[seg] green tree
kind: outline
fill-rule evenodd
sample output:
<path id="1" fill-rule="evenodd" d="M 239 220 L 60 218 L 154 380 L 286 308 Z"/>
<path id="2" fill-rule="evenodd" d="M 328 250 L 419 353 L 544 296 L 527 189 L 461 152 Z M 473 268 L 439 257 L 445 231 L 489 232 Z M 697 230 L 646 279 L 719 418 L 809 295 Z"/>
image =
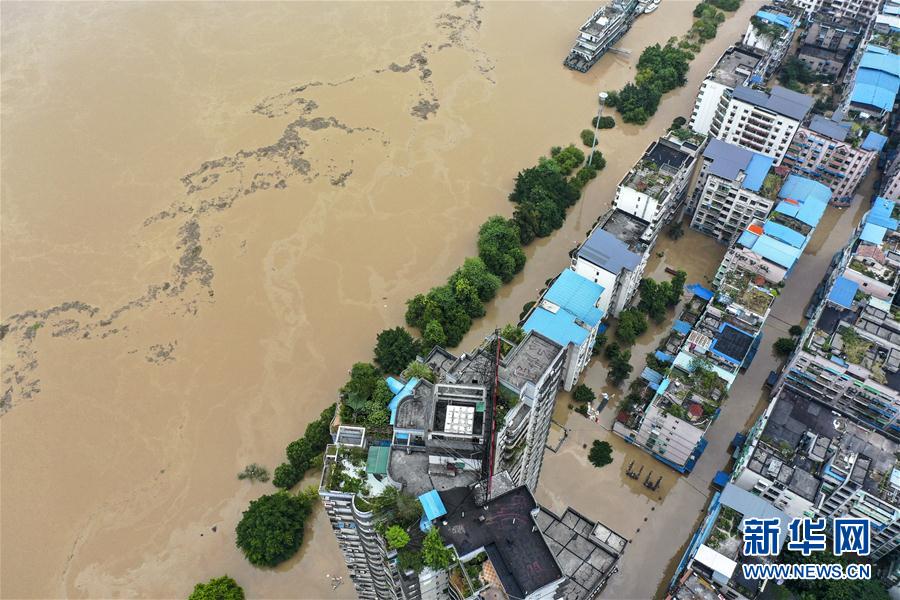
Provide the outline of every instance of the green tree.
<path id="1" fill-rule="evenodd" d="M 525 337 L 525 331 L 517 325 L 507 324 L 501 329 L 501 337 L 515 344 L 519 344 Z"/>
<path id="2" fill-rule="evenodd" d="M 635 308 L 629 308 L 620 313 L 618 325 L 616 329 L 616 338 L 628 345 L 633 344 L 639 336 L 647 330 L 648 326 L 646 319 L 639 309 Z"/>
<path id="3" fill-rule="evenodd" d="M 654 280 L 647 278 L 643 278 L 639 284 L 640 298 L 638 308 L 644 312 L 657 323 L 662 322 L 665 317 L 667 305 L 670 295 L 668 289 Z"/>
<path id="4" fill-rule="evenodd" d="M 633 368 L 630 364 L 631 354 L 631 350 L 623 350 L 611 359 L 609 365 L 608 379 L 615 385 L 619 385 L 629 377 Z"/>
<path id="5" fill-rule="evenodd" d="M 677 240 L 684 236 L 684 229 L 682 224 L 680 221 L 676 221 L 671 224 L 667 230 L 667 234 L 671 240 Z"/>
<path id="6" fill-rule="evenodd" d="M 405 319 L 408 325 L 421 329 L 424 324 L 425 312 L 428 306 L 427 299 L 424 294 L 418 294 L 407 301 L 407 310 L 405 314 Z"/>
<path id="7" fill-rule="evenodd" d="M 423 566 L 421 553 L 407 548 L 399 551 L 397 556 L 398 566 L 403 573 L 410 571 L 418 573 L 422 570 Z"/>
<path id="8" fill-rule="evenodd" d="M 414 360 L 419 351 L 419 346 L 416 340 L 402 326 L 384 330 L 378 334 L 374 351 L 375 361 L 385 373 L 399 374 L 401 370 L 407 366 L 410 361 Z"/>
<path id="9" fill-rule="evenodd" d="M 804 330 L 800 325 L 792 325 L 789 330 L 789 334 L 793 337 L 798 337 L 802 335 Z"/>
<path id="10" fill-rule="evenodd" d="M 494 298 L 502 283 L 498 274 L 489 269 L 485 261 L 479 257 L 465 258 L 464 265 L 455 271 L 448 281 L 449 285 L 455 289 L 458 281 L 464 280 L 471 284 L 476 289 L 478 298 L 482 304 Z M 514 253 L 516 249 L 521 253 L 518 240 L 518 232 L 513 224 L 499 217 L 493 217 L 488 220 L 499 218 L 504 224 L 505 230 L 502 248 L 504 253 Z M 518 262 L 519 257 L 514 255 L 513 260 L 514 266 L 518 271 L 524 263 L 524 254 L 521 254 L 521 266 Z M 479 244 L 481 240 L 481 234 L 479 234 Z M 486 224 L 482 226 L 482 231 Z"/>
<path id="11" fill-rule="evenodd" d="M 243 589 L 230 577 L 226 575 L 221 577 L 211 579 L 205 583 L 199 583 L 195 585 L 193 592 L 189 596 L 188 600 L 244 600 L 245 596 Z"/>
<path id="12" fill-rule="evenodd" d="M 414 361 L 410 362 L 406 369 L 403 371 L 402 376 L 408 380 L 412 378 L 424 379 L 432 383 L 436 383 L 436 376 L 432 369 L 426 364 L 415 359 Z"/>
<path id="13" fill-rule="evenodd" d="M 796 340 L 789 338 L 779 338 L 773 345 L 773 349 L 778 356 L 786 357 L 792 353 L 796 346 Z"/>
<path id="14" fill-rule="evenodd" d="M 288 490 L 294 487 L 301 479 L 305 471 L 300 471 L 291 462 L 285 462 L 276 467 L 274 474 L 273 483 L 276 487 Z"/>
<path id="15" fill-rule="evenodd" d="M 605 356 L 608 360 L 612 360 L 618 356 L 621 352 L 621 348 L 617 342 L 613 342 L 608 345 L 604 351 Z"/>
<path id="16" fill-rule="evenodd" d="M 599 129 L 611 129 L 615 127 L 615 119 L 611 116 L 602 116 L 598 119 L 595 115 L 592 120 L 592 124 Z"/>
<path id="17" fill-rule="evenodd" d="M 592 356 L 599 355 L 603 346 L 607 342 L 607 337 L 605 333 L 601 333 L 596 336 L 594 344 L 592 348 Z"/>
<path id="18" fill-rule="evenodd" d="M 366 405 L 366 423 L 371 426 L 383 426 L 388 424 L 390 416 L 388 406 L 394 395 L 384 379 L 379 378 L 373 391 L 371 400 Z"/>
<path id="19" fill-rule="evenodd" d="M 562 174 L 567 176 L 570 174 L 584 162 L 585 156 L 584 152 L 573 145 L 569 145 L 554 156 L 551 160 L 559 166 Z"/>
<path id="20" fill-rule="evenodd" d="M 314 451 L 309 441 L 305 436 L 290 443 L 286 449 L 286 455 L 290 464 L 300 473 L 304 473 L 309 467 L 310 462 L 317 452 Z"/>
<path id="21" fill-rule="evenodd" d="M 572 396 L 575 401 L 587 403 L 596 399 L 596 395 L 591 388 L 584 384 L 579 384 L 573 389 Z"/>
<path id="22" fill-rule="evenodd" d="M 238 474 L 238 480 L 249 480 L 252 482 L 260 481 L 265 482 L 269 481 L 269 474 L 266 468 L 256 463 L 252 463 L 247 465 L 242 472 Z"/>
<path id="23" fill-rule="evenodd" d="M 678 270 L 671 280 L 668 290 L 667 306 L 672 307 L 676 306 L 681 299 L 684 289 L 684 285 L 686 281 L 687 273 L 682 270 Z"/>
<path id="24" fill-rule="evenodd" d="M 580 137 L 584 145 L 588 147 L 593 147 L 595 140 L 594 131 L 589 129 L 585 129 L 580 132 Z"/>
<path id="25" fill-rule="evenodd" d="M 443 570 L 447 568 L 453 559 L 453 551 L 445 546 L 437 527 L 432 527 L 425 536 L 422 546 L 422 559 L 424 564 L 436 570 Z"/>
<path id="26" fill-rule="evenodd" d="M 588 456 L 589 460 L 595 467 L 600 468 L 612 462 L 612 446 L 606 441 L 595 440 L 593 443 Z"/>
<path id="27" fill-rule="evenodd" d="M 402 527 L 395 525 L 391 525 L 385 532 L 385 538 L 389 547 L 395 549 L 400 549 L 405 547 L 410 541 L 410 537 Z"/>
<path id="28" fill-rule="evenodd" d="M 478 243 L 479 256 L 490 273 L 494 274 L 504 282 L 510 281 L 514 275 L 522 269 L 526 261 L 526 256 L 522 250 L 519 226 L 515 221 L 498 216 L 492 216 L 479 228 Z M 490 300 L 485 297 L 484 301 Z"/>
<path id="29" fill-rule="evenodd" d="M 311 513 L 315 494 L 315 490 L 295 495 L 282 491 L 261 497 L 251 502 L 236 528 L 236 544 L 252 564 L 259 566 L 274 566 L 293 556 L 301 545 L 306 521 Z"/>
<path id="30" fill-rule="evenodd" d="M 433 320 L 427 324 L 423 333 L 423 340 L 427 348 L 431 349 L 437 346 L 445 347 L 447 343 L 447 337 L 439 321 Z"/>
<path id="31" fill-rule="evenodd" d="M 391 525 L 397 525 L 405 529 L 418 524 L 423 513 L 422 505 L 417 498 L 392 487 L 387 487 L 381 494 L 371 499 L 370 503 L 377 524 L 384 530 Z"/>
<path id="32" fill-rule="evenodd" d="M 478 295 L 476 288 L 465 278 L 458 278 L 455 283 L 454 288 L 454 292 L 457 301 L 469 317 L 473 318 L 482 317 L 485 313 L 485 309 Z"/>
<path id="33" fill-rule="evenodd" d="M 375 366 L 369 363 L 355 363 L 351 369 L 350 379 L 341 390 L 342 394 L 346 401 L 354 410 L 361 409 L 365 403 L 370 399 L 374 390 L 376 383 L 380 380 L 380 376 Z"/>

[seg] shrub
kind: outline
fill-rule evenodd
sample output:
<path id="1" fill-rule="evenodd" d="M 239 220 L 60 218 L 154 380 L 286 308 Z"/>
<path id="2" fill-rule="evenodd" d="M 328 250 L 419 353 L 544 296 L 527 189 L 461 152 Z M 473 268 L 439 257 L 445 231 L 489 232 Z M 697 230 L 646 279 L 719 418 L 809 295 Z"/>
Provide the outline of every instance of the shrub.
<path id="1" fill-rule="evenodd" d="M 413 360 L 402 373 L 403 377 L 408 380 L 412 378 L 424 379 L 432 383 L 436 383 L 436 375 L 428 365 L 417 360 Z"/>
<path id="2" fill-rule="evenodd" d="M 606 342 L 607 338 L 606 334 L 598 334 L 595 339 L 595 342 L 592 348 L 592 356 L 599 355 L 603 346 Z"/>
<path id="3" fill-rule="evenodd" d="M 585 129 L 580 132 L 580 137 L 584 145 L 588 147 L 593 147 L 595 140 L 594 131 L 589 129 Z"/>
<path id="4" fill-rule="evenodd" d="M 197 583 L 187 600 L 244 600 L 245 596 L 243 589 L 228 575 L 212 579 L 205 583 Z"/>
<path id="5" fill-rule="evenodd" d="M 276 467 L 274 473 L 273 484 L 277 487 L 287 490 L 292 488 L 299 482 L 303 475 L 305 470 L 303 471 L 298 470 L 291 462 L 285 462 Z"/>
<path id="6" fill-rule="evenodd" d="M 453 551 L 445 546 L 437 527 L 432 527 L 425 536 L 422 546 L 422 560 L 425 565 L 437 570 L 444 570 L 449 566 L 453 558 Z"/>
<path id="7" fill-rule="evenodd" d="M 779 338 L 773 345 L 773 349 L 778 356 L 786 357 L 792 353 L 796 346 L 796 340 L 789 338 Z"/>
<path id="8" fill-rule="evenodd" d="M 610 444 L 605 441 L 595 440 L 593 443 L 588 456 L 589 460 L 595 467 L 599 468 L 611 463 L 612 461 L 612 449 Z"/>
<path id="9" fill-rule="evenodd" d="M 639 309 L 635 308 L 629 308 L 620 313 L 618 325 L 616 329 L 616 338 L 628 345 L 633 344 L 639 336 L 647 330 L 648 326 L 646 319 Z"/>
<path id="10" fill-rule="evenodd" d="M 247 479 L 253 482 L 259 481 L 264 482 L 269 481 L 269 474 L 266 468 L 256 463 L 252 463 L 247 465 L 242 472 L 238 474 L 238 479 L 243 480 Z"/>
<path id="11" fill-rule="evenodd" d="M 410 541 L 410 537 L 406 531 L 401 527 L 397 525 L 391 525 L 385 532 L 385 538 L 389 547 L 395 549 L 400 549 L 405 547 Z"/>
<path id="12" fill-rule="evenodd" d="M 615 119 L 611 116 L 602 116 L 598 119 L 596 116 L 592 120 L 592 124 L 599 129 L 611 129 L 615 127 Z"/>
<path id="13" fill-rule="evenodd" d="M 283 491 L 261 497 L 251 502 L 236 528 L 236 544 L 252 564 L 259 566 L 275 566 L 294 555 L 302 543 L 305 523 L 311 513 L 316 491 L 308 490 L 298 495 L 293 495 Z"/>
<path id="14" fill-rule="evenodd" d="M 596 399 L 596 395 L 591 388 L 584 384 L 578 384 L 573 390 L 572 395 L 573 399 L 579 402 L 586 403 L 591 402 Z"/>
<path id="15" fill-rule="evenodd" d="M 633 368 L 630 364 L 631 350 L 623 350 L 615 355 L 610 361 L 610 366 L 608 374 L 608 379 L 615 385 L 619 385 L 628 378 Z"/>
<path id="16" fill-rule="evenodd" d="M 789 330 L 789 334 L 793 337 L 798 337 L 802 335 L 804 330 L 802 326 L 796 325 L 792 325 Z"/>

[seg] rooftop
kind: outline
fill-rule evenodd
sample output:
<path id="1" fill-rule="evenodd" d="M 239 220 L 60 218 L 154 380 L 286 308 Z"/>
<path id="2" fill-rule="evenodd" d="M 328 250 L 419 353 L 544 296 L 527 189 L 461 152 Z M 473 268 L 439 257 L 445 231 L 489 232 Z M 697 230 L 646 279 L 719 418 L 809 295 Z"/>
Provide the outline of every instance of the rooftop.
<path id="1" fill-rule="evenodd" d="M 753 73 L 758 64 L 762 61 L 763 57 L 755 51 L 746 47 L 738 47 L 732 46 L 727 49 L 710 72 L 710 78 L 715 81 L 730 88 L 734 88 L 745 83 Z"/>
<path id="2" fill-rule="evenodd" d="M 885 112 L 891 112 L 900 86 L 900 56 L 878 46 L 869 45 L 862 57 L 855 78 L 851 95 L 851 103 L 867 108 L 871 108 Z"/>
<path id="3" fill-rule="evenodd" d="M 612 210 L 607 213 L 605 218 L 601 223 L 600 228 L 609 233 L 619 240 L 625 243 L 628 249 L 633 253 L 640 255 L 646 250 L 646 245 L 641 239 L 649 224 L 649 223 L 630 214 L 619 210 Z"/>
<path id="4" fill-rule="evenodd" d="M 526 383 L 536 383 L 552 365 L 563 349 L 559 344 L 535 331 L 530 331 L 525 337 L 504 359 L 501 364 L 500 373 L 501 380 L 517 390 L 521 390 Z"/>
<path id="5" fill-rule="evenodd" d="M 729 180 L 738 180 L 743 171 L 744 177 L 741 186 L 757 193 L 762 186 L 774 160 L 773 158 L 753 152 L 742 147 L 712 138 L 704 151 L 703 157 L 708 161 L 710 174 Z"/>
<path id="6" fill-rule="evenodd" d="M 814 115 L 811 120 L 807 128 L 812 131 L 828 137 L 837 141 L 844 141 L 849 133 L 851 127 L 849 122 L 838 122 L 833 119 L 818 115 Z"/>
<path id="7" fill-rule="evenodd" d="M 476 505 L 473 492 L 465 487 L 439 492 L 448 513 L 440 530 L 442 537 L 455 547 L 460 557 L 464 558 L 483 549 L 491 561 L 508 595 L 521 598 L 563 578 L 563 573 L 541 532 L 537 528 L 534 515 L 538 507 L 532 495 L 526 487 L 522 486 L 494 498 L 482 508 Z"/>
<path id="8" fill-rule="evenodd" d="M 603 315 L 603 311 L 597 307 L 604 288 L 569 269 L 564 269 L 541 299 L 523 325 L 525 331 L 535 330 L 562 346 L 567 346 L 570 342 L 580 346 L 589 336 L 591 329 L 599 323 Z"/>
<path id="9" fill-rule="evenodd" d="M 733 97 L 744 102 L 798 121 L 803 121 L 814 104 L 814 100 L 808 96 L 776 85 L 770 93 L 743 86 L 734 89 Z"/>
<path id="10" fill-rule="evenodd" d="M 608 576 L 624 550 L 627 540 L 604 525 L 591 521 L 569 507 L 561 517 L 541 507 L 535 519 L 561 569 L 569 580 L 565 589 L 565 600 L 581 600 L 589 598 Z"/>
<path id="11" fill-rule="evenodd" d="M 612 273 L 618 274 L 623 270 L 634 271 L 641 259 L 641 255 L 632 250 L 633 245 L 621 240 L 611 233 L 598 226 L 591 234 L 577 252 L 577 256 L 594 264 Z"/>

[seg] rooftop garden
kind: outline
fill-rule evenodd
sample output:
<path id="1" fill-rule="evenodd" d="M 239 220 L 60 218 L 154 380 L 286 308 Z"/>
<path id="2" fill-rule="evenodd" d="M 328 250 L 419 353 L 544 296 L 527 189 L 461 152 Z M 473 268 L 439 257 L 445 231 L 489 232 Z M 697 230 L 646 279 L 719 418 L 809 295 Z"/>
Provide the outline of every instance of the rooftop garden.
<path id="1" fill-rule="evenodd" d="M 724 556 L 732 559 L 736 559 L 742 544 L 741 539 L 740 524 L 744 516 L 728 506 L 723 506 L 705 543 L 705 545 L 717 551 Z"/>
<path id="2" fill-rule="evenodd" d="M 774 296 L 769 291 L 758 286 L 753 280 L 760 280 L 764 283 L 765 279 L 739 268 L 735 268 L 725 273 L 720 289 L 720 294 L 727 294 L 731 300 L 759 315 L 764 315 L 774 300 Z"/>
<path id="3" fill-rule="evenodd" d="M 770 221 L 783 225 L 805 236 L 806 236 L 813 230 L 810 226 L 803 222 L 793 217 L 789 216 L 777 211 L 773 211 L 769 217 Z"/>
<path id="4" fill-rule="evenodd" d="M 839 333 L 842 343 L 842 352 L 847 361 L 854 364 L 862 364 L 873 344 L 861 336 L 851 327 L 844 327 Z"/>
<path id="5" fill-rule="evenodd" d="M 849 264 L 849 268 L 857 272 L 870 278 L 891 286 L 896 278 L 897 272 L 893 269 L 876 263 L 870 264 L 858 258 L 852 258 Z"/>
<path id="6" fill-rule="evenodd" d="M 777 195 L 781 188 L 783 180 L 780 176 L 773 172 L 769 172 L 765 177 L 760 189 L 760 194 L 765 197 L 773 201 L 777 199 Z"/>
<path id="7" fill-rule="evenodd" d="M 752 26 L 757 35 L 757 36 L 767 38 L 771 43 L 775 41 L 787 32 L 787 29 L 783 26 L 777 23 L 767 21 L 754 14 L 750 20 Z"/>
<path id="8" fill-rule="evenodd" d="M 626 181 L 626 185 L 640 192 L 644 193 L 653 197 L 658 198 L 673 179 L 672 176 L 661 171 L 660 166 L 648 159 L 644 159 L 639 162 L 631 172 Z"/>
<path id="9" fill-rule="evenodd" d="M 893 31 L 888 32 L 874 32 L 869 42 L 874 45 L 889 49 L 893 54 L 900 54 L 900 33 Z"/>
<path id="10" fill-rule="evenodd" d="M 370 491 L 366 469 L 367 452 L 360 448 L 352 448 L 332 446 L 326 454 L 333 460 L 327 460 L 323 475 L 322 484 L 325 489 L 332 491 L 340 491 L 365 496 L 369 495 Z M 329 451 L 335 453 L 329 455 Z"/>

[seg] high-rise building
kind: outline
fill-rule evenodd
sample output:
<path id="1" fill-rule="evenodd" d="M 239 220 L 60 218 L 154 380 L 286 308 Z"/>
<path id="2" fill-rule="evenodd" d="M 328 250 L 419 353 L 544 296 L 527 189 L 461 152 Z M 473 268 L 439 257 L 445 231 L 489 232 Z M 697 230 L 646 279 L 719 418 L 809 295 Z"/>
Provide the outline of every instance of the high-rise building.
<path id="1" fill-rule="evenodd" d="M 729 95 L 723 95 L 716 110 L 710 130 L 711 135 L 722 140 L 771 157 L 779 165 L 795 133 L 813 105 L 813 100 L 805 95 L 776 85 L 771 92 L 763 91 L 740 85 Z"/>
<path id="2" fill-rule="evenodd" d="M 883 173 L 880 196 L 891 201 L 900 201 L 900 152 L 898 152 L 888 164 Z"/>
<path id="3" fill-rule="evenodd" d="M 794 172 L 813 179 L 827 185 L 832 191 L 832 204 L 846 206 L 850 204 L 857 188 L 887 141 L 885 137 L 872 131 L 862 136 L 853 131 L 851 124 L 815 115 L 806 126 L 801 127 L 795 135 L 782 164 Z"/>
<path id="4" fill-rule="evenodd" d="M 866 30 L 865 23 L 852 19 L 835 18 L 819 12 L 812 15 L 798 51 L 798 58 L 817 73 L 834 77 L 839 77 L 859 44 Z"/>
<path id="5" fill-rule="evenodd" d="M 711 139 L 704 151 L 700 170 L 689 210 L 693 212 L 691 227 L 726 244 L 730 243 L 754 220 L 764 219 L 774 205 L 776 189 L 772 184 L 781 181 L 774 176 L 768 177 L 774 159 L 717 139 Z"/>
<path id="6" fill-rule="evenodd" d="M 709 133 L 715 116 L 723 97 L 729 97 L 735 88 L 747 84 L 759 77 L 765 56 L 757 50 L 739 45 L 730 47 L 726 50 L 701 83 L 688 124 L 690 129 L 705 135 Z"/>
<path id="7" fill-rule="evenodd" d="M 758 72 L 765 78 L 770 77 L 779 66 L 791 48 L 795 32 L 800 20 L 791 10 L 777 6 L 766 6 L 752 17 L 743 38 L 742 45 L 761 51 L 764 57 Z"/>

